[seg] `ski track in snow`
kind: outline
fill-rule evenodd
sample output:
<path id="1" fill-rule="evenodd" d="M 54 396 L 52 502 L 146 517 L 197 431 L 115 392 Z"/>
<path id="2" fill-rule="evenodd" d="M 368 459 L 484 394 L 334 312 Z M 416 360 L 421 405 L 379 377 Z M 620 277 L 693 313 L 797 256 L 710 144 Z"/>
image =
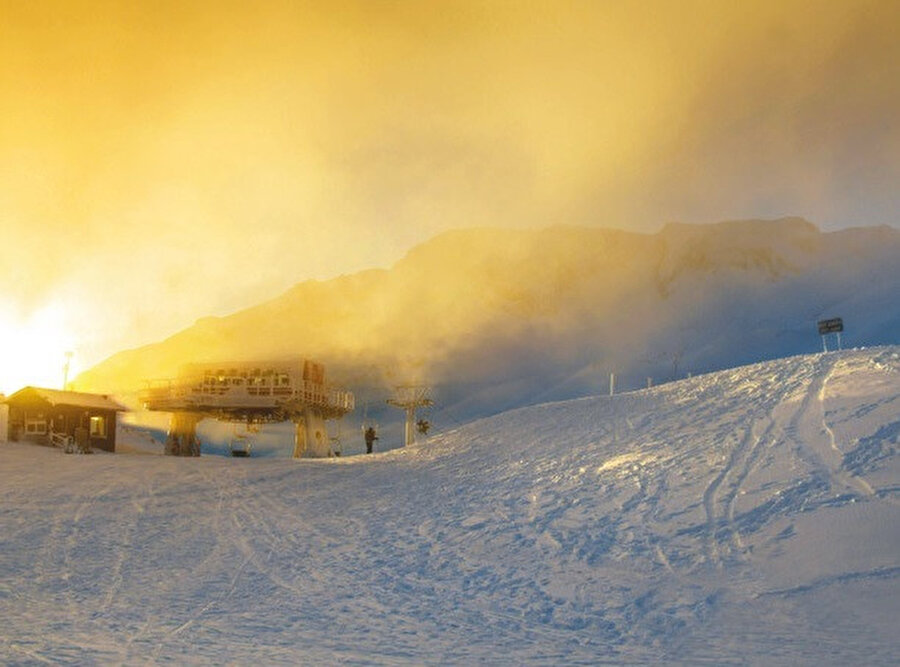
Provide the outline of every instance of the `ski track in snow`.
<path id="1" fill-rule="evenodd" d="M 843 453 L 837 446 L 834 433 L 826 421 L 824 407 L 826 387 L 835 369 L 835 360 L 825 356 L 817 364 L 816 372 L 809 383 L 808 390 L 798 410 L 791 419 L 786 430 L 796 433 L 795 437 L 814 463 L 828 479 L 831 490 L 840 489 L 865 496 L 875 495 L 873 489 L 862 477 L 848 474 L 843 467 Z"/>
<path id="2" fill-rule="evenodd" d="M 900 352 L 888 348 L 792 358 L 696 378 L 631 394 L 590 398 L 517 410 L 438 434 L 416 448 L 330 461 L 77 455 L 23 445 L 0 445 L 0 527 L 5 537 L 0 550 L 0 661 L 12 664 L 302 663 L 453 664 L 848 664 L 865 654 L 867 665 L 892 664 L 900 648 L 893 623 L 900 585 L 896 402 L 900 389 Z"/>

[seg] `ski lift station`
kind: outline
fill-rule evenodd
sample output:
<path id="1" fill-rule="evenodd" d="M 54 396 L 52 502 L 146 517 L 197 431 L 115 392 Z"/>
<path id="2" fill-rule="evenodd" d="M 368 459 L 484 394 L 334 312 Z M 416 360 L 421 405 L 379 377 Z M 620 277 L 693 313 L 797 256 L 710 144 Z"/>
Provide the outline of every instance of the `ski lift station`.
<path id="1" fill-rule="evenodd" d="M 211 418 L 226 422 L 254 425 L 290 421 L 295 424 L 293 457 L 324 458 L 332 453 L 325 420 L 340 419 L 354 409 L 355 401 L 352 393 L 326 384 L 324 365 L 307 360 L 292 360 L 279 362 L 236 362 L 191 364 L 184 367 L 177 378 L 150 382 L 140 398 L 147 410 L 171 412 L 172 416 L 165 448 L 166 454 L 181 456 L 200 456 L 200 446 L 195 427 L 202 419 Z"/>

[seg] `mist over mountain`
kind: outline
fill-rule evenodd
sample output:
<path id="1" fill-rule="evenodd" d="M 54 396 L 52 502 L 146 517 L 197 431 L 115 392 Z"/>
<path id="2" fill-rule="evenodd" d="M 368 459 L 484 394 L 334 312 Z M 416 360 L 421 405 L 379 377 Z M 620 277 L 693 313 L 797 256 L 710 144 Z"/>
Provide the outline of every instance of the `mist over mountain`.
<path id="1" fill-rule="evenodd" d="M 329 280 L 303 282 L 274 299 L 224 317 L 205 318 L 164 341 L 118 353 L 77 378 L 77 388 L 128 395 L 140 389 L 146 379 L 174 376 L 182 364 L 192 361 L 239 360 L 305 356 L 326 362 L 329 380 L 356 390 L 359 404 L 382 405 L 393 384 L 414 382 L 432 386 L 440 406 L 434 420 L 464 420 L 517 406 L 608 391 L 609 373 L 615 372 L 617 389 L 631 389 L 716 369 L 821 349 L 816 320 L 837 315 L 845 320 L 844 347 L 896 342 L 900 328 L 900 301 L 896 297 L 900 267 L 900 231 L 889 227 L 858 228 L 826 233 L 800 218 L 724 222 L 710 225 L 671 223 L 654 235 L 591 227 L 557 226 L 535 230 L 478 228 L 446 232 L 415 248 L 389 269 L 366 271 Z"/>

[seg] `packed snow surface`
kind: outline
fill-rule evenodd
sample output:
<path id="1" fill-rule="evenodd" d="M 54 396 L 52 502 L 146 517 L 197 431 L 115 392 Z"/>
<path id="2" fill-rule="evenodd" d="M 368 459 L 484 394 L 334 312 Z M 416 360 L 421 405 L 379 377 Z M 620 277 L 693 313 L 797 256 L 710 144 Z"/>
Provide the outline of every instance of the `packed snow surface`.
<path id="1" fill-rule="evenodd" d="M 555 403 L 513 411 L 439 434 L 414 447 L 379 454 L 320 461 L 208 456 L 192 459 L 122 454 L 81 456 L 27 444 L 0 444 L 0 662 L 13 664 L 298 663 L 613 664 L 617 663 L 894 665 L 900 652 L 900 348 L 891 347 L 795 357 L 698 377 L 638 392 Z"/>

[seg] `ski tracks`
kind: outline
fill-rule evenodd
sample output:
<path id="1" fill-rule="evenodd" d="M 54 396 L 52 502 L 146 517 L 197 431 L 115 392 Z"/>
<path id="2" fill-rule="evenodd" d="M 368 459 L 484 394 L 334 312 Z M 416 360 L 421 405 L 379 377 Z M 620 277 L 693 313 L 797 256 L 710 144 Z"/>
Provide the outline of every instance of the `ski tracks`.
<path id="1" fill-rule="evenodd" d="M 724 465 L 702 492 L 702 502 L 706 517 L 706 550 L 709 561 L 721 569 L 727 556 L 736 554 L 740 557 L 748 551 L 736 518 L 738 500 L 743 495 L 748 477 L 757 467 L 764 451 L 780 443 L 792 446 L 803 460 L 826 479 L 833 493 L 840 489 L 862 497 L 875 497 L 875 492 L 865 479 L 852 474 L 843 467 L 843 454 L 838 445 L 834 432 L 826 422 L 824 405 L 827 385 L 834 372 L 836 359 L 821 355 L 811 363 L 807 360 L 786 370 L 783 382 L 796 382 L 798 392 L 802 392 L 800 403 L 779 402 L 769 405 L 764 413 L 756 415 Z"/>
<path id="2" fill-rule="evenodd" d="M 128 560 L 133 556 L 133 547 L 134 539 L 138 532 L 140 521 L 145 509 L 153 494 L 153 483 L 152 478 L 147 481 L 147 489 L 144 497 L 132 496 L 131 501 L 131 508 L 132 514 L 127 526 L 123 525 L 121 532 L 121 538 L 117 544 L 115 562 L 110 573 L 110 584 L 99 611 L 104 612 L 108 611 L 114 602 L 123 582 L 123 569 Z"/>
<path id="3" fill-rule="evenodd" d="M 173 591 L 182 589 L 189 596 L 198 594 L 196 583 L 220 574 L 224 563 L 228 562 L 228 557 L 235 548 L 236 535 L 230 518 L 239 502 L 235 500 L 242 482 L 235 478 L 237 470 L 213 471 L 207 469 L 214 462 L 200 461 L 194 474 L 198 476 L 202 484 L 213 488 L 217 500 L 211 512 L 203 514 L 208 520 L 216 544 L 191 568 L 190 579 L 186 586 L 182 578 L 177 578 L 167 583 L 165 588 L 167 597 Z M 233 596 L 246 570 L 250 558 L 244 557 L 237 565 L 224 590 L 216 595 L 205 595 L 199 602 L 181 609 L 168 609 L 169 618 L 157 619 L 151 616 L 147 618 L 143 627 L 129 639 L 126 645 L 124 662 L 131 662 L 134 644 L 149 642 L 153 647 L 151 653 L 154 662 L 162 660 L 161 655 L 173 642 L 177 642 L 186 631 L 194 627 L 210 612 Z M 174 617 L 178 625 L 173 628 L 171 621 Z M 150 613 L 159 613 L 158 608 Z"/>
<path id="4" fill-rule="evenodd" d="M 56 540 L 60 545 L 62 559 L 60 575 L 66 584 L 65 593 L 69 619 L 73 628 L 79 628 L 85 615 L 81 603 L 76 601 L 76 584 L 72 584 L 74 578 L 77 582 L 80 578 L 77 560 L 71 555 L 79 551 L 84 532 L 81 525 L 86 517 L 90 517 L 94 512 L 97 501 L 109 494 L 112 488 L 111 484 L 104 484 L 99 490 L 82 499 L 73 516 L 66 532 L 64 540 Z"/>
<path id="5" fill-rule="evenodd" d="M 773 426 L 771 418 L 761 419 L 757 418 L 745 433 L 731 454 L 726 464 L 707 486 L 703 493 L 703 505 L 707 518 L 706 547 L 709 560 L 719 568 L 723 568 L 723 558 L 730 553 L 742 554 L 746 550 L 735 520 L 735 510 L 736 500 L 742 490 L 742 486 L 758 460 L 765 442 L 769 439 Z"/>
<path id="6" fill-rule="evenodd" d="M 824 402 L 827 384 L 835 370 L 836 360 L 824 354 L 816 364 L 816 369 L 800 406 L 791 418 L 785 430 L 796 438 L 801 451 L 806 453 L 808 461 L 826 477 L 833 492 L 842 488 L 862 497 L 874 497 L 875 493 L 871 486 L 861 477 L 852 474 L 843 467 L 843 453 L 837 444 L 834 432 L 826 422 Z"/>
<path id="7" fill-rule="evenodd" d="M 735 517 L 737 499 L 743 493 L 745 482 L 751 472 L 755 469 L 761 454 L 771 442 L 771 436 L 775 423 L 768 417 L 756 421 L 750 429 L 753 443 L 742 458 L 739 465 L 740 471 L 734 478 L 734 482 L 725 497 L 726 512 L 725 517 L 730 531 L 732 543 L 739 553 L 743 553 L 745 548 Z M 733 472 L 737 468 L 731 468 Z"/>

